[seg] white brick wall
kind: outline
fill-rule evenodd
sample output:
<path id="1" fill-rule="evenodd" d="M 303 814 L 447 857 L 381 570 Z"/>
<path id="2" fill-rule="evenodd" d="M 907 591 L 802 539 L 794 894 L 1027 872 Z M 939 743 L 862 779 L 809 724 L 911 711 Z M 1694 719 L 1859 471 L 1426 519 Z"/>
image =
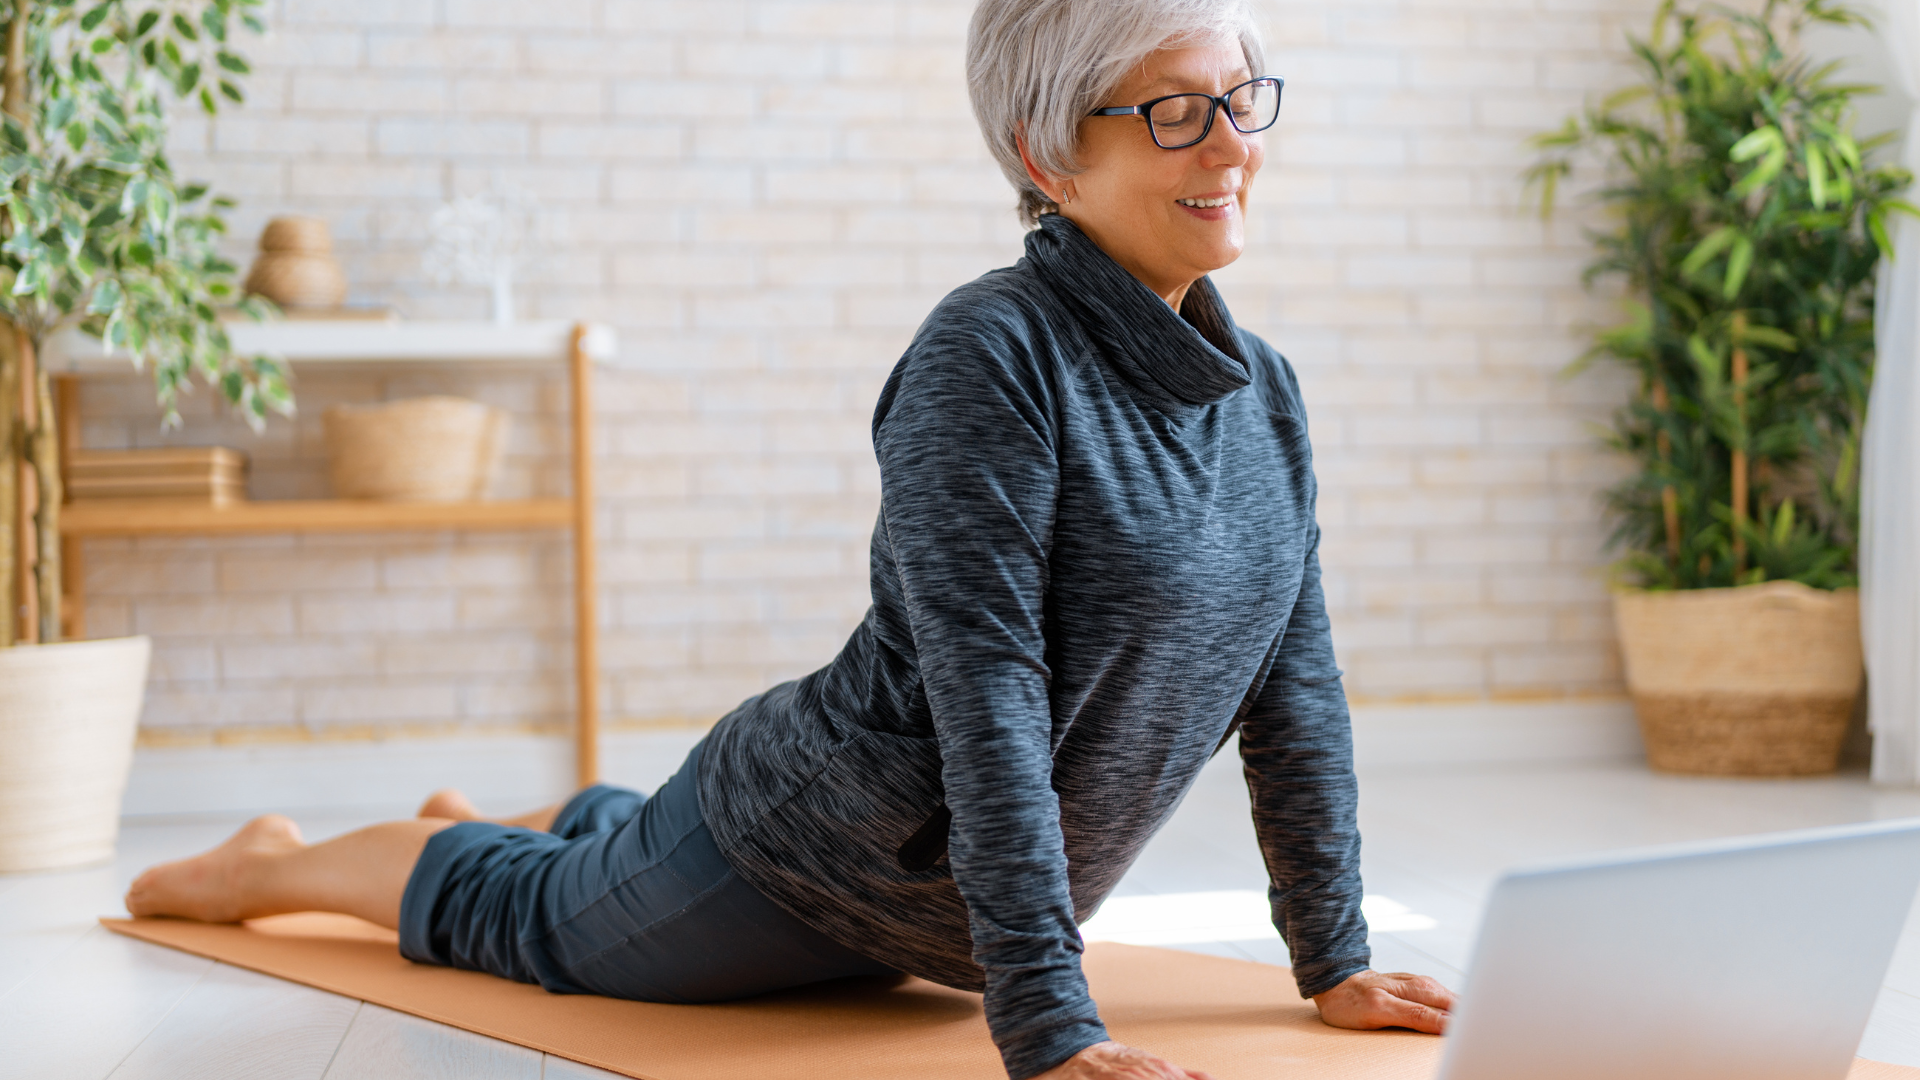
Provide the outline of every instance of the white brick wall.
<path id="1" fill-rule="evenodd" d="M 830 657 L 863 611 L 876 479 L 866 427 L 877 388 L 916 324 L 942 293 L 1019 253 L 1010 193 L 978 143 L 960 78 L 967 4 L 932 0 L 279 0 L 244 110 L 178 127 L 178 166 L 239 197 L 236 255 L 273 213 L 318 213 L 332 222 L 357 302 L 393 304 L 414 317 L 484 317 L 484 294 L 430 285 L 418 266 L 426 218 L 443 198 L 509 184 L 563 213 L 570 238 L 521 290 L 525 315 L 607 320 L 622 332 L 623 356 L 600 376 L 599 435 L 607 703 L 622 720 L 702 719 Z M 1621 29 L 1645 23 L 1650 0 L 1412 0 L 1402 3 L 1265 1 L 1272 70 L 1290 81 L 1240 263 L 1218 275 L 1237 316 L 1292 358 L 1304 382 L 1318 448 L 1329 594 L 1350 691 L 1358 697 L 1566 695 L 1616 690 L 1594 491 L 1615 473 L 1586 430 L 1622 393 L 1617 378 L 1555 376 L 1581 348 L 1570 328 L 1608 313 L 1576 284 L 1584 249 L 1576 221 L 1545 227 L 1518 206 L 1523 138 L 1625 78 Z M 229 726 L 366 730 L 558 722 L 567 715 L 567 554 L 560 536 L 478 534 L 90 544 L 93 630 L 152 632 L 159 650 L 148 727 L 191 737 Z M 511 407 L 519 424 L 502 494 L 560 493 L 564 386 L 535 376 L 487 379 L 398 371 L 301 379 L 302 419 L 258 437 L 202 414 L 170 441 L 226 441 L 256 454 L 256 497 L 321 494 L 317 415 L 327 403 L 433 391 L 465 393 Z M 90 444 L 162 442 L 144 388 L 132 378 L 93 384 L 84 399 Z"/>

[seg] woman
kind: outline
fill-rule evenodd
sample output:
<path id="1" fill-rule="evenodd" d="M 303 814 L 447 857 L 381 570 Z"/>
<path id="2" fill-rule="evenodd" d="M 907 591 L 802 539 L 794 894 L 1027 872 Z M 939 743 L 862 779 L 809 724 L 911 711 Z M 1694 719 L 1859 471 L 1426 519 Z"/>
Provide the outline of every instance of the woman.
<path id="1" fill-rule="evenodd" d="M 435 796 L 418 820 L 385 824 L 309 847 L 285 818 L 259 818 L 214 852 L 147 872 L 128 894 L 130 911 L 224 921 L 307 908 L 345 912 L 399 929 L 406 956 L 539 982 L 549 989 L 666 1001 L 717 1001 L 847 975 L 903 971 L 982 993 L 993 1035 L 1013 1080 L 1198 1076 L 1108 1040 L 1081 973 L 1078 926 L 1110 891 L 1210 758 L 1237 729 L 1275 908 L 1301 990 L 1332 1025 L 1442 1030 L 1453 996 L 1432 980 L 1369 971 L 1348 721 L 1319 584 L 1313 479 L 1302 404 L 1288 362 L 1257 337 L 1236 328 L 1206 274 L 1240 255 L 1246 206 L 1280 94 L 1239 0 L 982 0 L 969 33 L 969 81 L 976 114 L 1034 229 L 1022 262 L 957 289 L 930 315 L 882 391 L 872 426 L 883 491 L 872 547 L 873 608 L 829 666 L 750 700 L 723 719 L 653 799 L 602 786 L 520 819 L 486 823 L 456 792 Z"/>

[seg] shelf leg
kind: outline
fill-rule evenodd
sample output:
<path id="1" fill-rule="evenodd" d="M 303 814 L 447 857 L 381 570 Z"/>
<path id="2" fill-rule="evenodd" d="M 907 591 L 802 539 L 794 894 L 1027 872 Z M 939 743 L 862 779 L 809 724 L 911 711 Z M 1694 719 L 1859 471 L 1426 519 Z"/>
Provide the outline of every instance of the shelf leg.
<path id="1" fill-rule="evenodd" d="M 598 627 L 597 622 L 591 378 L 591 361 L 585 345 L 586 324 L 575 324 L 570 341 L 570 363 L 572 411 L 573 523 L 575 592 L 576 668 L 578 708 L 576 728 L 576 762 L 578 786 L 584 787 L 599 781 Z"/>

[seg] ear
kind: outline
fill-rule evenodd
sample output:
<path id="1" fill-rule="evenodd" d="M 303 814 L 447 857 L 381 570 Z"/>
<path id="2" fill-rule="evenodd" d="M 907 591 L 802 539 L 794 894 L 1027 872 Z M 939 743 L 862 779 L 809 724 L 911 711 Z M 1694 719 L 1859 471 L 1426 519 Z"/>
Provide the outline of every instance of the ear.
<path id="1" fill-rule="evenodd" d="M 1024 166 L 1030 178 L 1048 199 L 1056 204 L 1061 202 L 1060 191 L 1055 180 L 1041 171 L 1032 158 L 1023 132 L 1016 131 L 1016 144 Z"/>

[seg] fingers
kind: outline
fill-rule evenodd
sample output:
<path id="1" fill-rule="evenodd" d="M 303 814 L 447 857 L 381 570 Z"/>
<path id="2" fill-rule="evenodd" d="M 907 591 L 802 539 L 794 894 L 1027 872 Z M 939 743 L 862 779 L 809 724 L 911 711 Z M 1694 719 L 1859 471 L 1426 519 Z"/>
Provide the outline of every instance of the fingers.
<path id="1" fill-rule="evenodd" d="M 1403 973 L 1392 973 L 1385 976 L 1393 993 L 1399 997 L 1443 1011 L 1450 1011 L 1456 1007 L 1456 994 L 1437 980 L 1429 977 Z"/>
<path id="2" fill-rule="evenodd" d="M 1376 988 L 1368 992 L 1369 1019 L 1375 1027 L 1402 1027 L 1433 1034 L 1444 1034 L 1448 1014 L 1431 1006 L 1407 999 L 1383 988 Z"/>

